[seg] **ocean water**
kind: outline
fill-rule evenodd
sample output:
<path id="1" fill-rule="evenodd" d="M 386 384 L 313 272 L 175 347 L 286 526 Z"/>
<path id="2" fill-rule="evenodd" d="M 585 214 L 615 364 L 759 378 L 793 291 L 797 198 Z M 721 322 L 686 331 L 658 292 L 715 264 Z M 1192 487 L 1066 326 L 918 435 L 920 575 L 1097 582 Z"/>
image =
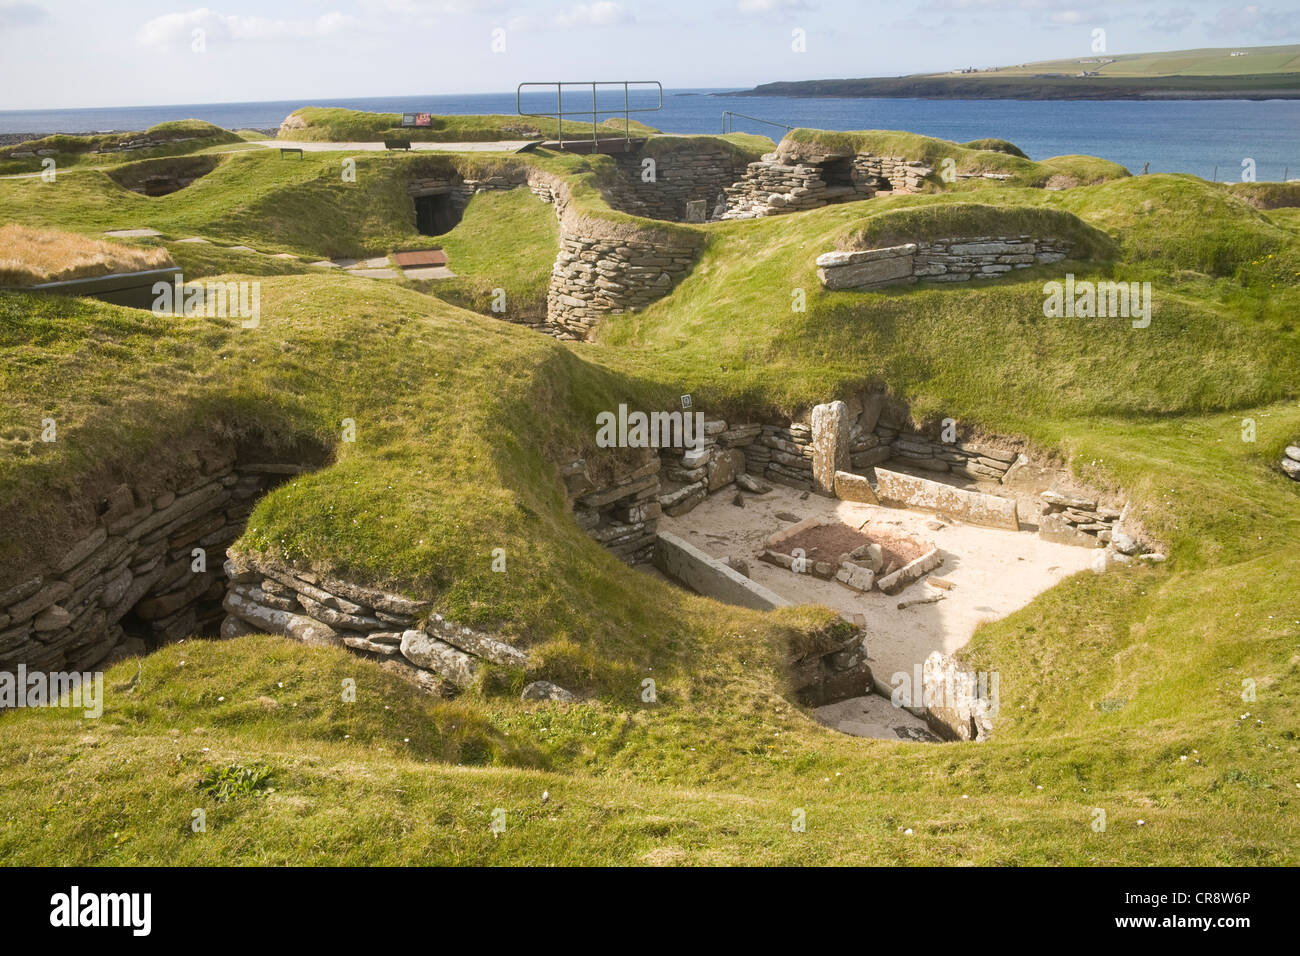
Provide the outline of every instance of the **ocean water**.
<path id="1" fill-rule="evenodd" d="M 665 90 L 659 111 L 635 113 L 634 118 L 670 133 L 712 133 L 722 131 L 722 112 L 730 110 L 784 125 L 840 130 L 900 129 L 960 142 L 991 136 L 1012 141 L 1035 160 L 1065 154 L 1090 154 L 1117 162 L 1134 171 L 1185 172 L 1222 181 L 1241 179 L 1244 159 L 1252 159 L 1258 180 L 1300 178 L 1300 101 L 1046 101 L 743 97 L 716 90 Z M 231 129 L 276 127 L 287 114 L 308 103 L 288 101 L 35 111 L 0 111 L 0 132 L 87 132 L 143 129 L 162 121 L 197 118 Z M 441 114 L 517 113 L 514 92 L 452 96 L 414 96 L 311 101 L 312 105 L 390 112 L 423 111 Z M 622 110 L 623 94 L 621 90 L 597 97 L 602 120 Z M 555 94 L 532 93 L 524 95 L 524 111 L 554 110 Z M 733 128 L 780 138 L 784 129 L 737 117 Z M 565 110 L 591 109 L 591 93 L 565 93 Z M 657 105 L 658 94 L 633 93 L 629 105 L 645 109 Z"/>

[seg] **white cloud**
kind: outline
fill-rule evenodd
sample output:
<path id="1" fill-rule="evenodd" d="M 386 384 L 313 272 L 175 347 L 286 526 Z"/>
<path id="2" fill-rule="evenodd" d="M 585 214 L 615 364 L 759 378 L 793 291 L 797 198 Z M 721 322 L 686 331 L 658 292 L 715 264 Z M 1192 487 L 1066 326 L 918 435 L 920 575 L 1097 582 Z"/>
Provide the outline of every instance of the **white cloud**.
<path id="1" fill-rule="evenodd" d="M 737 11 L 743 14 L 765 14 L 782 13 L 795 10 L 810 10 L 811 8 L 805 0 L 737 0 L 736 7 Z"/>
<path id="2" fill-rule="evenodd" d="M 0 29 L 15 29 L 20 27 L 38 25 L 51 19 L 49 13 L 44 9 L 34 4 L 23 2 L 6 2 L 0 4 Z"/>
<path id="3" fill-rule="evenodd" d="M 1209 26 L 1209 31 L 1215 35 L 1232 35 L 1272 42 L 1291 40 L 1300 37 L 1300 12 L 1293 11 L 1279 12 L 1266 8 L 1260 4 L 1250 4 L 1241 6 L 1222 8 L 1215 19 Z"/>
<path id="4" fill-rule="evenodd" d="M 580 26 L 605 27 L 631 22 L 635 19 L 618 3 L 607 0 L 598 0 L 593 3 L 580 3 L 556 15 L 556 24 L 563 27 Z"/>
<path id="5" fill-rule="evenodd" d="M 208 40 L 274 40 L 321 37 L 340 33 L 357 25 L 355 17 L 338 12 L 330 12 L 311 19 L 279 19 L 222 14 L 207 8 L 200 8 L 189 11 L 167 14 L 153 19 L 142 25 L 137 38 L 140 45 L 158 48 L 189 44 L 194 29 L 204 29 Z"/>
<path id="6" fill-rule="evenodd" d="M 1164 33 L 1179 33 L 1191 26 L 1195 19 L 1195 14 L 1188 6 L 1178 8 L 1168 8 L 1161 12 L 1148 14 L 1147 21 L 1152 29 Z"/>

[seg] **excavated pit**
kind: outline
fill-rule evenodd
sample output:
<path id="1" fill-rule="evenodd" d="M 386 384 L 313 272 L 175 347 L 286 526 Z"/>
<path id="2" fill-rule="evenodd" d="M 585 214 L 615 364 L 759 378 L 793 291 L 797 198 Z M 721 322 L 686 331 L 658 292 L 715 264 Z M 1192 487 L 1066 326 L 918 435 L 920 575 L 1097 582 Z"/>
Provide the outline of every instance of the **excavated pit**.
<path id="1" fill-rule="evenodd" d="M 44 546 L 45 558 L 24 569 L 18 580 L 0 580 L 0 612 L 9 621 L 0 632 L 0 670 L 12 670 L 20 663 L 33 670 L 86 670 L 190 636 L 217 636 L 224 614 L 221 606 L 229 585 L 223 566 L 227 549 L 243 532 L 248 518 L 258 501 L 276 486 L 329 461 L 329 450 L 301 441 L 291 448 L 269 447 L 256 440 L 240 442 L 200 439 L 159 452 L 159 469 L 105 487 L 92 499 L 94 506 L 68 509 L 86 517 L 77 534 L 60 546 Z"/>
<path id="2" fill-rule="evenodd" d="M 921 685 L 965 674 L 955 656 L 979 625 L 1011 614 L 1071 574 L 1160 555 L 1143 553 L 1141 525 L 1120 499 L 1078 486 L 1062 463 L 1029 458 L 1023 440 L 966 431 L 955 437 L 916 428 L 904 406 L 876 385 L 843 400 L 815 406 L 800 420 L 754 415 L 731 421 L 702 419 L 703 444 L 689 448 L 667 446 L 616 456 L 612 477 L 579 459 L 559 467 L 575 520 L 589 535 L 626 562 L 701 595 L 760 611 L 801 604 L 822 604 L 861 629 L 858 641 L 792 658 L 793 691 L 827 723 L 847 733 L 924 740 L 912 717 L 925 718 L 931 731 L 947 739 L 984 739 L 990 730 L 989 714 L 971 712 L 968 698 L 936 717 L 935 708 L 911 703 L 881 713 L 878 704 L 906 677 L 922 700 Z"/>
<path id="3" fill-rule="evenodd" d="M 107 171 L 107 175 L 120 186 L 134 192 L 151 197 L 165 196 L 185 188 L 216 169 L 220 161 L 219 157 L 210 155 L 193 156 L 144 160 L 119 166 Z"/>

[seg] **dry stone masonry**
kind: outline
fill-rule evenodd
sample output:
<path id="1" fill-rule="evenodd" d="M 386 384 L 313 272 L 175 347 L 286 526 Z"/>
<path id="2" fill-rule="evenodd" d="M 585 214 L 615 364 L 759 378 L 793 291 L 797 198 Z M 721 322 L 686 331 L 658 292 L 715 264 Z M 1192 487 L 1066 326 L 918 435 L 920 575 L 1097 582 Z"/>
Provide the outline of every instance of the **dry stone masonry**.
<path id="1" fill-rule="evenodd" d="M 259 632 L 284 634 L 307 644 L 344 647 L 439 697 L 476 687 L 486 664 L 525 669 L 529 661 L 526 653 L 494 636 L 458 625 L 433 612 L 429 603 L 298 569 L 253 555 L 231 551 L 224 569 L 230 585 L 222 605 L 227 615 L 220 626 L 224 638 Z"/>
<path id="2" fill-rule="evenodd" d="M 820 282 L 828 290 L 868 290 L 920 281 L 933 282 L 956 282 L 979 278 L 990 278 L 1034 265 L 1058 262 L 1067 257 L 1072 246 L 1067 240 L 1019 235 L 937 239 L 864 250 L 835 251 L 822 254 L 816 260 Z"/>
<path id="3" fill-rule="evenodd" d="M 642 239 L 604 238 L 563 233 L 548 292 L 548 320 L 557 327 L 561 339 L 585 339 L 598 321 L 606 316 L 637 310 L 666 295 L 689 271 L 697 256 L 698 247 L 684 242 L 659 242 Z"/>
<path id="4" fill-rule="evenodd" d="M 192 634 L 214 633 L 222 617 L 221 603 L 226 587 L 220 559 L 227 546 L 239 536 L 256 500 L 275 484 L 303 470 L 297 464 L 236 462 L 233 452 L 204 451 L 196 460 L 193 474 L 165 486 L 120 484 L 109 492 L 95 523 L 51 566 L 24 580 L 0 585 L 0 669 L 11 670 L 19 663 L 43 670 L 85 670 Z"/>
<path id="5" fill-rule="evenodd" d="M 616 179 L 602 191 L 611 206 L 629 214 L 670 221 L 705 221 L 717 206 L 719 196 L 745 174 L 746 164 L 728 149 L 719 145 L 693 144 L 691 148 L 650 157 L 637 153 L 615 154 Z M 652 157 L 655 163 L 653 181 L 646 181 L 644 161 Z M 689 203 L 703 204 L 704 216 L 690 216 Z"/>
<path id="6" fill-rule="evenodd" d="M 934 170 L 920 162 L 896 157 L 878 157 L 867 154 L 800 154 L 797 144 L 783 142 L 776 152 L 766 154 L 758 161 L 748 165 L 744 177 L 726 189 L 727 206 L 722 219 L 748 219 L 818 208 L 830 204 L 873 198 L 879 191 L 918 192 Z"/>
<path id="7" fill-rule="evenodd" d="M 622 560 L 631 563 L 648 559 L 653 553 L 661 507 L 659 500 L 661 459 L 652 449 L 646 449 L 643 457 L 630 468 L 617 474 L 612 484 L 598 488 L 590 476 L 586 461 L 580 458 L 561 468 L 561 477 L 565 485 L 567 499 L 577 525 Z"/>
<path id="8" fill-rule="evenodd" d="M 1294 480 L 1300 481 L 1300 445 L 1293 444 L 1286 447 L 1284 453 L 1281 463 L 1281 467 L 1284 473 Z"/>

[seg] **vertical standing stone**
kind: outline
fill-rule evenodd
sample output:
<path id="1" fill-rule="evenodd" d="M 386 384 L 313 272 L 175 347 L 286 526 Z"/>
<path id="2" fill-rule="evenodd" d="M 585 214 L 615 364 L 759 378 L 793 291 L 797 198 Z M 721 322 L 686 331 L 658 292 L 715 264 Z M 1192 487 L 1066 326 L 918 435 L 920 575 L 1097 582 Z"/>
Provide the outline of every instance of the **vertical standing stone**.
<path id="1" fill-rule="evenodd" d="M 835 472 L 849 470 L 850 426 L 848 406 L 842 400 L 829 403 L 815 406 L 811 414 L 813 481 L 814 490 L 820 494 L 834 496 Z"/>

